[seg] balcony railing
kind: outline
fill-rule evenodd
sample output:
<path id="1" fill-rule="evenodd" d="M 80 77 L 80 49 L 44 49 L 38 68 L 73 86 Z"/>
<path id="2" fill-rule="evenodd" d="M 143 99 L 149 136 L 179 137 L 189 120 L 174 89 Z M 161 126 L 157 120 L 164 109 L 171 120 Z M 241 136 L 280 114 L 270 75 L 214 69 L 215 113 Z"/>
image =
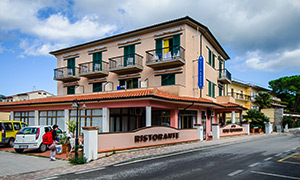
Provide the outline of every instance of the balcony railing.
<path id="1" fill-rule="evenodd" d="M 172 68 L 182 66 L 185 64 L 185 50 L 183 47 L 179 46 L 175 46 L 173 47 L 169 47 L 165 48 L 157 49 L 146 51 L 146 65 L 154 69 L 159 69 Z"/>
<path id="2" fill-rule="evenodd" d="M 227 94 L 238 100 L 251 101 L 251 96 L 250 95 L 246 95 L 241 93 L 230 92 Z"/>
<path id="3" fill-rule="evenodd" d="M 76 81 L 80 79 L 79 74 L 79 67 L 73 67 L 67 66 L 69 67 L 63 67 L 55 69 L 54 70 L 54 80 L 57 80 L 65 82 Z"/>
<path id="4" fill-rule="evenodd" d="M 226 69 L 220 69 L 219 72 L 219 76 L 218 80 L 223 83 L 226 84 L 230 84 L 231 82 L 231 73 Z"/>
<path id="5" fill-rule="evenodd" d="M 107 76 L 109 72 L 108 68 L 109 64 L 108 62 L 102 61 L 93 61 L 89 62 L 80 64 L 79 65 L 80 72 L 79 70 L 80 77 L 81 76 L 89 78 L 95 78 Z"/>
<path id="6" fill-rule="evenodd" d="M 109 58 L 109 71 L 114 72 L 118 74 L 126 74 L 139 72 L 143 70 L 142 62 L 143 56 L 140 55 L 135 53 L 136 54 L 133 54 Z"/>

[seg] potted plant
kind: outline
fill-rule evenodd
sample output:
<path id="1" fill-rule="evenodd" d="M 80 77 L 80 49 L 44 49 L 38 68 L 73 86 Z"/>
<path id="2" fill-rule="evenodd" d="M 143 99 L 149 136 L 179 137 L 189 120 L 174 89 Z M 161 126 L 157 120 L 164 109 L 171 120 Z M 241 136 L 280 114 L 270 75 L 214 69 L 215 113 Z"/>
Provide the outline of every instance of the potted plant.
<path id="1" fill-rule="evenodd" d="M 258 129 L 259 134 L 262 130 L 262 126 L 261 125 L 257 125 Z"/>
<path id="2" fill-rule="evenodd" d="M 59 137 L 58 145 L 62 145 L 62 153 L 66 153 L 67 151 L 67 147 L 69 143 L 69 137 L 64 134 L 61 134 Z"/>
<path id="3" fill-rule="evenodd" d="M 75 137 L 76 125 L 76 121 L 72 120 L 73 121 L 66 122 L 67 127 L 68 125 L 68 130 L 72 135 L 73 139 Z"/>
<path id="4" fill-rule="evenodd" d="M 256 132 L 255 131 L 255 127 L 254 129 L 255 125 L 254 124 L 250 124 L 251 132 L 252 133 Z"/>

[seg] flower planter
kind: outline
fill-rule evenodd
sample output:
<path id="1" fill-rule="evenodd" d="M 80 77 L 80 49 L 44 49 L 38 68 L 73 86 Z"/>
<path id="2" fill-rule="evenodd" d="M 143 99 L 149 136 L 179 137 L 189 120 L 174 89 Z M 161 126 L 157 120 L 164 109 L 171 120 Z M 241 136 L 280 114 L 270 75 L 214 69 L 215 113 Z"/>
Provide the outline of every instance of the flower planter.
<path id="1" fill-rule="evenodd" d="M 262 129 L 260 127 L 258 130 L 259 134 L 260 133 Z"/>
<path id="2" fill-rule="evenodd" d="M 255 131 L 255 129 L 251 129 L 251 133 L 254 133 Z"/>

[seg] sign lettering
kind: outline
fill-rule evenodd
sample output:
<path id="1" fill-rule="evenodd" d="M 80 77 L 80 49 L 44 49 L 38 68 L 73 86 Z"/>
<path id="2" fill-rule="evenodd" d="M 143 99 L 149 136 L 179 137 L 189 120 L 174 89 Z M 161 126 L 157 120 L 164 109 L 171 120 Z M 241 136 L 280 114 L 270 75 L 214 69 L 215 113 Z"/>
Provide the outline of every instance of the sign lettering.
<path id="1" fill-rule="evenodd" d="M 154 134 L 142 135 L 138 135 L 134 137 L 135 144 L 136 143 L 141 142 L 152 141 L 161 140 L 174 139 L 178 139 L 179 137 L 179 133 L 166 133 L 162 134 Z"/>

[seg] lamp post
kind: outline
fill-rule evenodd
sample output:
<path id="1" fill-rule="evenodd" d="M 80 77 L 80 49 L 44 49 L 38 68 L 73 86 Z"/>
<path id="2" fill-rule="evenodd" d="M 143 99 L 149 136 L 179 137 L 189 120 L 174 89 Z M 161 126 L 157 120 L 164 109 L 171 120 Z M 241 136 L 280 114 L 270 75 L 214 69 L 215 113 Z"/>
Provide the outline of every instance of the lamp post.
<path id="1" fill-rule="evenodd" d="M 80 104 L 77 99 L 75 99 L 71 107 L 75 110 L 76 108 L 76 131 L 75 146 L 75 159 L 79 158 L 78 157 L 78 148 L 79 142 L 78 138 L 79 134 L 79 124 L 78 126 L 79 120 L 79 110 Z M 87 108 L 86 107 L 85 103 L 83 103 L 82 108 L 83 109 Z"/>

